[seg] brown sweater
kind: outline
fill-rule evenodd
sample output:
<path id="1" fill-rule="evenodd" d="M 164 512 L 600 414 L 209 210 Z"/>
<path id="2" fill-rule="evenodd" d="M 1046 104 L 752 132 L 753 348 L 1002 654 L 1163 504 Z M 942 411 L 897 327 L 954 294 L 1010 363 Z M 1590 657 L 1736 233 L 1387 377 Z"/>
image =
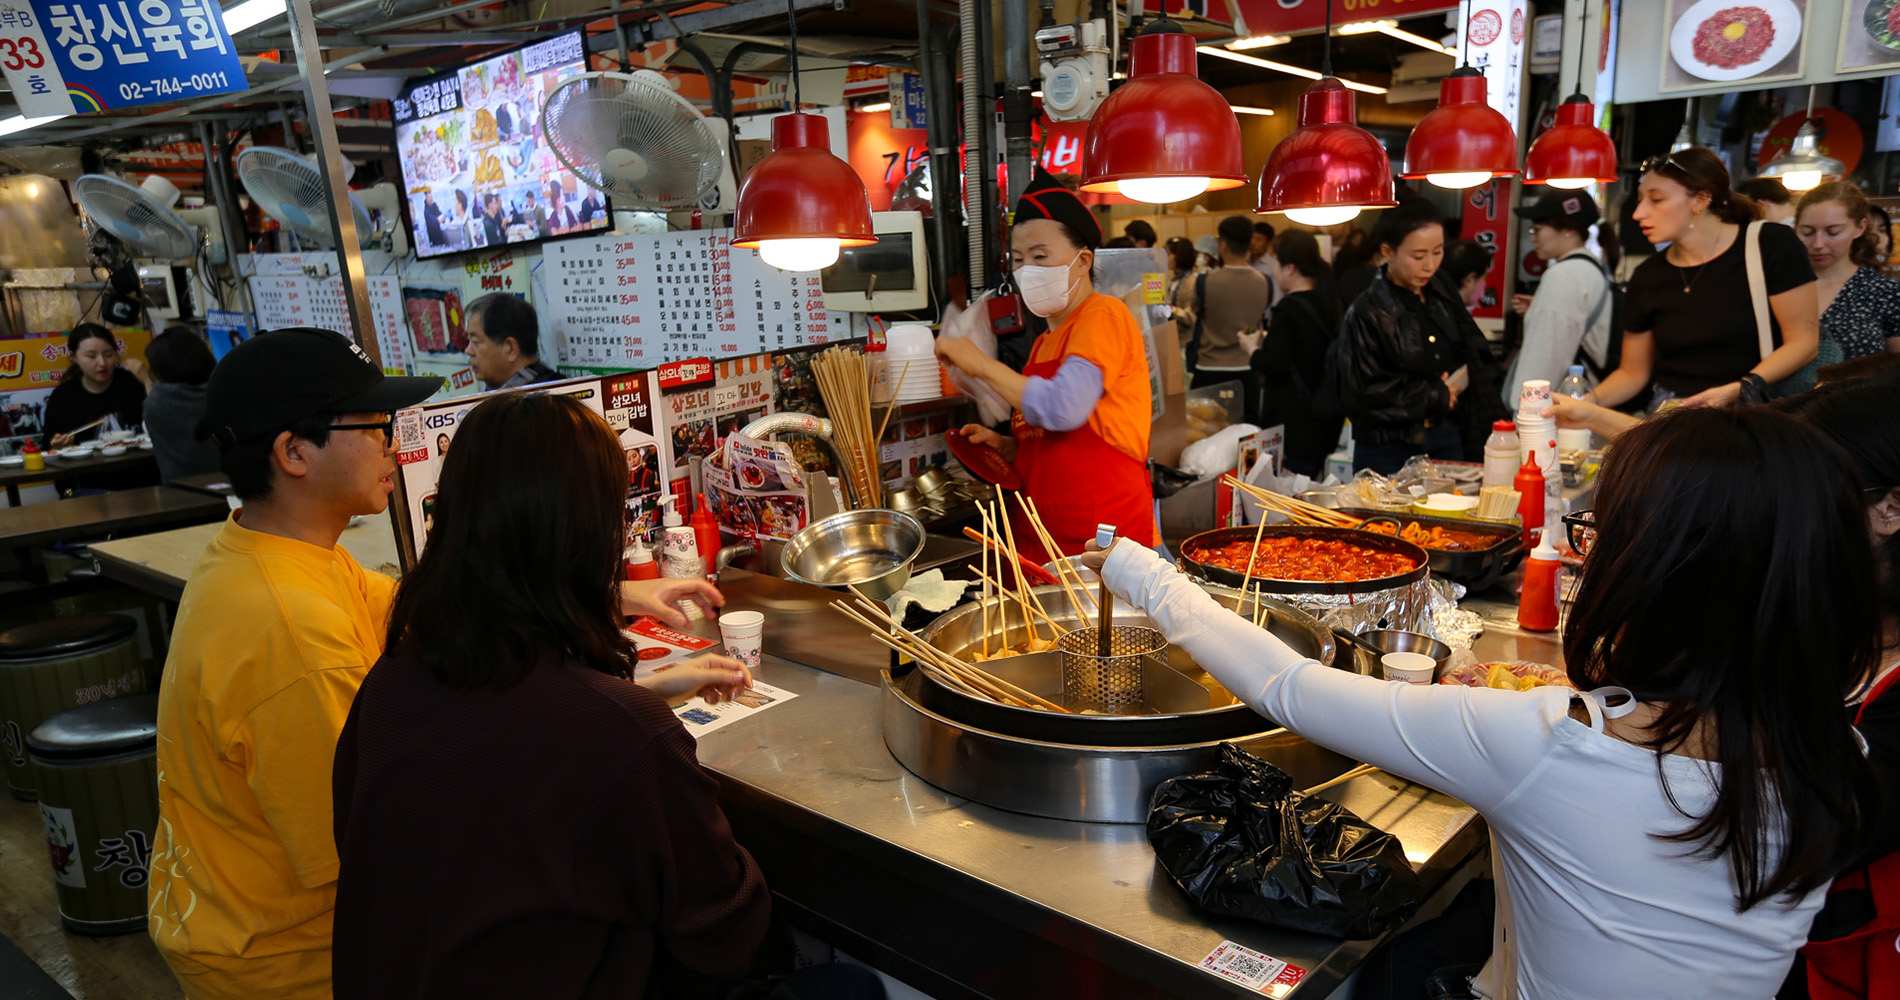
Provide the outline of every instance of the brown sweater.
<path id="1" fill-rule="evenodd" d="M 333 780 L 339 873 L 333 967 L 336 998 L 635 998 L 643 994 L 659 951 L 686 967 L 714 978 L 742 974 L 761 943 L 770 916 L 770 895 L 750 855 L 736 844 L 715 797 L 715 782 L 696 762 L 695 743 L 660 698 L 625 680 L 548 656 L 522 681 L 502 692 L 451 693 L 405 652 L 387 653 L 368 674 L 338 743 Z"/>
<path id="2" fill-rule="evenodd" d="M 1242 349 L 1237 336 L 1241 331 L 1262 326 L 1270 294 L 1270 287 L 1265 275 L 1249 266 L 1235 265 L 1218 268 L 1207 275 L 1205 301 L 1199 303 L 1201 327 L 1201 343 L 1197 366 L 1202 369 L 1245 371 L 1249 369 L 1251 354 Z"/>

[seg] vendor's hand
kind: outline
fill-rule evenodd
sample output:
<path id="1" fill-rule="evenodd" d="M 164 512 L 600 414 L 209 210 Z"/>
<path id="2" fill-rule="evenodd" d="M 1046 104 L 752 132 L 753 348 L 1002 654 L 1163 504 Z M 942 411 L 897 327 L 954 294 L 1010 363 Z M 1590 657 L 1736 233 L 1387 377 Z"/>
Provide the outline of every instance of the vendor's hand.
<path id="1" fill-rule="evenodd" d="M 703 579 L 662 579 L 623 582 L 621 586 L 622 612 L 630 617 L 649 615 L 674 628 L 685 628 L 689 621 L 681 608 L 681 602 L 688 601 L 697 604 L 708 617 L 713 616 L 725 602 L 718 589 Z"/>
<path id="2" fill-rule="evenodd" d="M 734 699 L 751 685 L 753 678 L 743 663 L 737 659 L 715 654 L 662 670 L 639 682 L 641 686 L 670 702 L 697 696 L 712 704 Z"/>
<path id="3" fill-rule="evenodd" d="M 973 444 L 989 446 L 995 448 L 1008 459 L 1013 460 L 1017 443 L 1013 437 L 1000 434 L 989 428 L 975 423 L 965 425 L 957 431 Z"/>
<path id="4" fill-rule="evenodd" d="M 1690 407 L 1724 407 L 1733 405 L 1740 399 L 1742 384 L 1738 381 L 1719 385 L 1699 393 L 1683 401 L 1682 405 Z"/>
<path id="5" fill-rule="evenodd" d="M 1556 393 L 1552 398 L 1550 407 L 1543 411 L 1543 416 L 1554 418 L 1558 427 L 1566 429 L 1587 429 L 1591 427 L 1591 420 L 1602 408 L 1591 402 Z"/>
<path id="6" fill-rule="evenodd" d="M 984 365 L 994 361 L 967 337 L 942 337 L 936 341 L 936 352 L 939 358 L 967 373 L 974 375 L 980 374 Z"/>
<path id="7" fill-rule="evenodd" d="M 70 433 L 54 434 L 49 442 L 50 446 L 57 449 L 61 449 L 69 446 L 73 444 L 76 438 L 75 434 Z"/>

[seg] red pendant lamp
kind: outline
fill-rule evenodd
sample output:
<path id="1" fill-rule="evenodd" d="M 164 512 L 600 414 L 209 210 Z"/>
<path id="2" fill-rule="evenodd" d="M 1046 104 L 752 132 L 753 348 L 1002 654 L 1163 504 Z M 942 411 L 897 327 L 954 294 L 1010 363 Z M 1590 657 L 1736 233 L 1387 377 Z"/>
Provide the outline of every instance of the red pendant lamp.
<path id="1" fill-rule="evenodd" d="M 790 271 L 814 271 L 835 264 L 841 247 L 876 244 L 867 190 L 854 170 L 830 151 L 827 119 L 794 111 L 772 121 L 772 151 L 748 172 L 738 190 L 731 247 L 756 248 L 767 265 Z M 799 107 L 795 7 L 790 25 L 792 108 Z"/>
<path id="2" fill-rule="evenodd" d="M 1581 92 L 1584 48 L 1580 41 L 1578 49 L 1577 85 L 1580 91 L 1571 95 L 1557 108 L 1553 127 L 1536 138 L 1527 154 L 1523 180 L 1524 184 L 1547 184 L 1556 188 L 1577 189 L 1596 183 L 1608 183 L 1617 180 L 1618 161 L 1614 142 L 1595 122 L 1595 109 L 1589 98 Z M 1579 26 L 1581 32 L 1586 25 L 1580 11 Z"/>
<path id="3" fill-rule="evenodd" d="M 1467 189 L 1499 177 L 1517 175 L 1516 138 L 1510 122 L 1487 102 L 1487 82 L 1481 71 L 1467 64 L 1442 81 L 1439 105 L 1414 128 L 1407 145 L 1404 178 L 1426 180 L 1435 185 L 1450 189 Z"/>
<path id="4" fill-rule="evenodd" d="M 1274 148 L 1261 172 L 1257 212 L 1286 214 L 1290 220 L 1304 225 L 1327 226 L 1351 221 L 1364 209 L 1396 206 L 1391 161 L 1381 142 L 1356 124 L 1356 98 L 1331 72 L 1332 3 L 1327 3 L 1323 77 L 1298 99 L 1298 128 Z"/>
<path id="5" fill-rule="evenodd" d="M 1089 123 L 1084 146 L 1082 191 L 1118 193 L 1138 201 L 1160 204 L 1182 201 L 1208 191 L 1229 189 L 1247 184 L 1239 123 L 1227 100 L 1199 77 L 1195 41 L 1173 21 L 1164 17 L 1150 23 L 1130 44 L 1129 79 L 1105 100 Z"/>

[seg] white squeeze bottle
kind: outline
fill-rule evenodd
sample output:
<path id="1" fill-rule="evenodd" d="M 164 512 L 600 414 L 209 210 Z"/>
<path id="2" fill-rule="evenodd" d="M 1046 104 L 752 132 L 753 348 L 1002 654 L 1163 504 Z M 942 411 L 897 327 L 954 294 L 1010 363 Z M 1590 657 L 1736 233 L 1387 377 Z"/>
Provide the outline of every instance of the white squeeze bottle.
<path id="1" fill-rule="evenodd" d="M 1508 420 L 1494 421 L 1491 434 L 1485 442 L 1482 486 L 1511 486 L 1520 463 L 1520 446 L 1515 422 Z"/>
<path id="2" fill-rule="evenodd" d="M 1570 365 L 1566 376 L 1556 389 L 1556 394 L 1567 396 L 1580 400 L 1589 394 L 1591 388 L 1585 374 L 1585 367 L 1581 365 Z M 1587 451 L 1591 442 L 1591 432 L 1586 428 L 1569 429 L 1559 428 L 1557 436 L 1559 452 Z"/>
<path id="3" fill-rule="evenodd" d="M 704 561 L 699 554 L 694 530 L 685 524 L 683 517 L 674 505 L 678 497 L 670 494 L 659 501 L 665 510 L 663 522 L 664 528 L 660 558 L 661 575 L 666 578 L 679 579 L 703 578 L 705 574 Z"/>

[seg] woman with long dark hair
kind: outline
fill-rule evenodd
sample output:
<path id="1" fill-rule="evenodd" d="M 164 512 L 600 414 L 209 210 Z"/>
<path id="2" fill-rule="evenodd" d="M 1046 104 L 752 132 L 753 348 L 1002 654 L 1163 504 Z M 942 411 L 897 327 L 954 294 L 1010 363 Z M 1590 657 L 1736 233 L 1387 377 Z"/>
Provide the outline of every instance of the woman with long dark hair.
<path id="1" fill-rule="evenodd" d="M 1729 174 L 1718 156 L 1706 148 L 1694 147 L 1645 161 L 1633 216 L 1648 241 L 1669 246 L 1637 266 L 1627 285 L 1620 365 L 1597 385 L 1592 401 L 1615 408 L 1654 385 L 1656 391 L 1645 408 L 1652 410 L 1670 398 L 1681 398 L 1693 405 L 1727 405 L 1742 399 L 1745 387 L 1758 402 L 1777 390 L 1770 388 L 1800 373 L 1818 355 L 1819 321 L 1813 268 L 1791 227 L 1753 224 L 1762 216 L 1755 202 L 1730 190 Z M 1757 292 L 1765 299 L 1771 350 L 1763 353 L 1754 301 Z M 1747 264 L 1750 242 L 1757 244 L 1762 275 L 1759 289 L 1752 285 Z"/>
<path id="2" fill-rule="evenodd" d="M 141 422 L 145 397 L 150 388 L 151 376 L 141 361 L 134 358 L 121 359 L 116 338 L 104 325 L 87 322 L 76 325 L 68 336 L 67 350 L 71 363 L 47 400 L 43 444 L 60 449 L 74 443 L 82 435 L 97 435 L 96 430 L 77 430 L 104 416 L 117 421 L 117 429 L 136 430 Z"/>
<path id="3" fill-rule="evenodd" d="M 1322 666 L 1225 609 L 1179 572 L 1140 546 L 1122 544 L 1084 561 L 1103 565 L 1103 577 L 1247 704 L 1313 742 L 1469 802 L 1488 821 L 1499 879 L 1498 948 L 1484 977 L 1488 997 L 1771 997 L 1782 981 L 1832 878 L 1861 851 L 1874 776 L 1840 708 L 1878 660 L 1877 580 L 1853 468 L 1822 435 L 1783 413 L 1758 408 L 1686 408 L 1636 427 L 1612 443 L 1600 475 L 1593 528 L 1573 532 L 1587 556 L 1563 638 L 1569 676 L 1579 690 L 1550 686 L 1523 692 L 1436 685 L 1405 686 Z"/>
<path id="4" fill-rule="evenodd" d="M 688 599 L 715 605 L 719 595 L 701 581 L 656 581 L 629 602 L 620 582 L 627 462 L 609 425 L 571 397 L 525 393 L 496 396 L 470 411 L 444 464 L 428 547 L 401 583 L 388 623 L 386 650 L 357 694 L 337 746 L 333 779 L 338 873 L 333 969 L 338 997 L 491 996 L 642 996 L 657 961 L 716 978 L 742 973 L 765 937 L 770 894 L 750 856 L 735 843 L 689 735 L 660 695 L 631 681 L 637 652 L 623 629 L 624 609 Z M 677 667 L 659 675 L 678 695 L 707 686 L 715 695 L 735 693 L 749 680 L 738 661 L 715 657 L 706 668 Z"/>
<path id="5" fill-rule="evenodd" d="M 1336 337 L 1341 313 L 1331 268 L 1321 256 L 1317 240 L 1309 231 L 1289 229 L 1274 236 L 1271 254 L 1277 265 L 1276 281 L 1285 294 L 1273 308 L 1269 332 L 1260 351 L 1254 353 L 1251 364 L 1263 381 L 1262 423 L 1269 425 L 1280 424 L 1286 426 L 1285 467 L 1318 479 L 1327 457 L 1338 443 L 1344 415 L 1326 411 L 1316 398 L 1324 382 L 1326 355 Z"/>

